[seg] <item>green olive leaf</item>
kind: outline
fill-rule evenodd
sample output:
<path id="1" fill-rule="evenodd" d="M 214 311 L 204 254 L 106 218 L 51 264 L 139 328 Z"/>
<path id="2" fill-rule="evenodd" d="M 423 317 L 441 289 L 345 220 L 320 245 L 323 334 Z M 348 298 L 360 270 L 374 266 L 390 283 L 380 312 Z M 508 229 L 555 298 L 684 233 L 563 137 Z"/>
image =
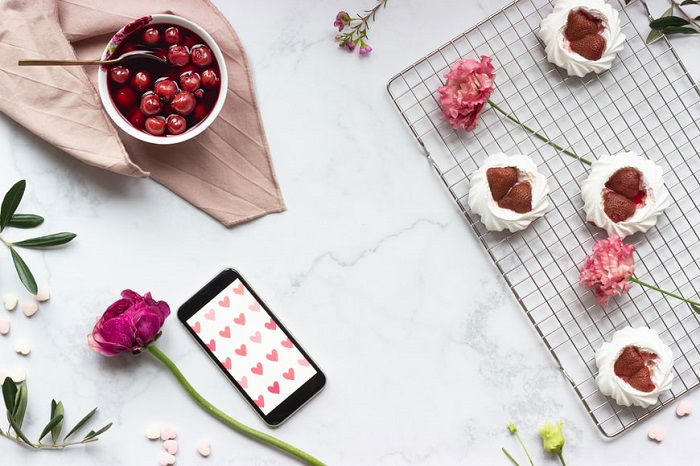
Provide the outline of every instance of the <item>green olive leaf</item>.
<path id="1" fill-rule="evenodd" d="M 10 247 L 10 251 L 18 275 L 21 281 L 24 285 L 27 290 L 35 296 L 38 290 L 37 286 L 36 281 L 33 276 L 27 265 L 21 257 L 16 251 L 13 247 Z"/>
<path id="2" fill-rule="evenodd" d="M 30 214 L 13 214 L 8 224 L 11 227 L 24 229 L 33 228 L 40 225 L 44 222 L 44 218 L 38 215 Z"/>
<path id="3" fill-rule="evenodd" d="M 650 28 L 660 30 L 670 26 L 682 26 L 690 24 L 686 19 L 676 16 L 666 16 L 650 21 L 649 25 Z"/>
<path id="4" fill-rule="evenodd" d="M 29 447 L 36 448 L 36 446 L 32 444 L 24 434 L 21 429 L 17 424 L 13 417 L 8 414 L 8 420 L 12 428 L 20 439 L 26 443 Z"/>
<path id="5" fill-rule="evenodd" d="M 98 408 L 94 408 L 94 409 L 81 419 L 69 432 L 64 438 L 64 442 L 66 440 L 78 430 L 96 413 L 97 409 Z"/>
<path id="6" fill-rule="evenodd" d="M 15 405 L 12 414 L 12 416 L 16 423 L 18 427 L 22 427 L 23 422 L 26 411 L 28 399 L 28 392 L 27 385 L 26 381 L 22 381 L 24 382 L 20 383 L 15 398 Z"/>
<path id="7" fill-rule="evenodd" d="M 110 423 L 104 426 L 96 431 L 90 431 L 83 439 L 83 441 L 92 439 L 107 431 L 112 425 L 113 424 L 111 421 Z"/>
<path id="8" fill-rule="evenodd" d="M 57 403 L 52 399 L 52 404 L 51 419 L 61 415 L 61 420 L 51 429 L 51 433 L 52 443 L 55 444 L 57 443 L 62 429 L 64 413 L 64 407 L 62 401 Z"/>
<path id="9" fill-rule="evenodd" d="M 664 34 L 658 30 L 652 29 L 648 36 L 647 35 L 646 44 L 648 45 L 662 38 Z M 672 14 L 674 9 L 674 5 L 672 5 L 662 14 L 661 18 L 667 17 Z"/>
<path id="10" fill-rule="evenodd" d="M 14 381 L 10 377 L 6 377 L 3 383 L 2 388 L 3 396 L 6 409 L 8 413 L 12 413 L 14 411 L 16 392 L 17 394 L 17 387 Z"/>
<path id="11" fill-rule="evenodd" d="M 73 233 L 65 232 L 57 233 L 33 238 L 13 243 L 13 246 L 28 248 L 41 248 L 61 245 L 69 242 L 74 239 L 77 235 Z"/>
<path id="12" fill-rule="evenodd" d="M 26 180 L 20 180 L 12 186 L 3 199 L 0 209 L 0 232 L 8 225 L 22 198 L 26 187 Z"/>
<path id="13" fill-rule="evenodd" d="M 63 414 L 59 414 L 51 419 L 44 428 L 41 433 L 38 440 L 40 441 L 51 431 L 58 425 L 62 423 L 63 418 Z"/>

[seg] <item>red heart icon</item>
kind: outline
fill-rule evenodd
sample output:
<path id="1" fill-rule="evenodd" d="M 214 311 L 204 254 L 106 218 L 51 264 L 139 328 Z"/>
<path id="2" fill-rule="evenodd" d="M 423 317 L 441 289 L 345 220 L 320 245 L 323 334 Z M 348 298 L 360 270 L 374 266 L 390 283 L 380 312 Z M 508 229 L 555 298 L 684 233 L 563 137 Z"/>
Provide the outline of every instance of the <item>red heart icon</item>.
<path id="1" fill-rule="evenodd" d="M 287 348 L 291 348 L 293 347 L 293 343 L 292 342 L 290 339 L 286 339 L 281 342 L 282 346 L 286 347 Z"/>
<path id="2" fill-rule="evenodd" d="M 261 334 L 258 330 L 254 335 L 250 337 L 250 339 L 252 342 L 259 343 L 261 342 Z"/>
<path id="3" fill-rule="evenodd" d="M 247 349 L 245 344 L 242 344 L 239 348 L 235 349 L 235 353 L 240 356 L 246 356 L 247 354 Z"/>
<path id="4" fill-rule="evenodd" d="M 240 383 L 241 387 L 245 389 L 248 388 L 248 381 L 246 376 L 243 376 L 239 381 L 239 385 Z"/>
<path id="5" fill-rule="evenodd" d="M 294 368 L 290 368 L 288 371 L 283 373 L 283 377 L 286 379 L 290 380 L 294 380 L 295 378 Z"/>
<path id="6" fill-rule="evenodd" d="M 276 325 L 275 321 L 271 319 L 268 323 L 265 323 L 265 326 L 266 328 L 271 330 L 275 330 L 277 326 Z"/>
<path id="7" fill-rule="evenodd" d="M 251 368 L 251 372 L 257 375 L 262 375 L 263 373 L 263 367 L 261 363 L 259 362 L 255 366 Z"/>
<path id="8" fill-rule="evenodd" d="M 223 298 L 225 299 L 219 301 L 218 304 L 222 307 L 228 308 L 230 305 L 230 300 L 228 296 L 227 296 Z"/>
<path id="9" fill-rule="evenodd" d="M 234 318 L 234 322 L 239 325 L 245 325 L 246 321 L 245 316 L 242 312 L 237 318 Z"/>
<path id="10" fill-rule="evenodd" d="M 201 325 L 199 321 L 192 326 L 192 328 L 196 334 L 201 332 Z"/>
<path id="11" fill-rule="evenodd" d="M 209 320 L 214 320 L 215 318 L 215 313 L 214 309 L 210 309 L 207 313 L 205 313 L 204 317 Z"/>
<path id="12" fill-rule="evenodd" d="M 301 366 L 308 367 L 310 365 L 308 361 L 306 359 L 302 358 L 303 359 L 299 359 L 298 362 Z"/>
<path id="13" fill-rule="evenodd" d="M 230 370 L 232 366 L 231 360 L 228 356 L 223 363 L 224 367 L 229 370 Z"/>
<path id="14" fill-rule="evenodd" d="M 279 384 L 276 380 L 271 386 L 268 386 L 268 391 L 275 394 L 279 394 L 280 389 Z"/>
<path id="15" fill-rule="evenodd" d="M 266 355 L 266 358 L 271 361 L 277 361 L 278 359 L 278 354 L 276 349 L 273 349 L 272 352 Z"/>
<path id="16" fill-rule="evenodd" d="M 219 335 L 224 338 L 230 338 L 231 335 L 229 326 L 226 326 L 224 330 L 220 331 L 219 330 Z"/>
<path id="17" fill-rule="evenodd" d="M 248 309 L 254 312 L 258 312 L 260 309 L 260 305 L 257 301 L 247 307 L 250 308 Z"/>
<path id="18" fill-rule="evenodd" d="M 257 406 L 261 408 L 265 407 L 264 406 L 264 398 L 262 395 L 258 395 L 260 396 L 255 400 L 254 401 Z"/>
<path id="19" fill-rule="evenodd" d="M 244 294 L 244 287 L 242 283 L 241 282 L 238 286 L 233 289 L 233 292 L 236 294 L 240 295 Z"/>
<path id="20" fill-rule="evenodd" d="M 214 339 L 211 339 L 209 343 L 206 345 L 211 351 L 215 351 L 216 349 L 216 343 Z"/>

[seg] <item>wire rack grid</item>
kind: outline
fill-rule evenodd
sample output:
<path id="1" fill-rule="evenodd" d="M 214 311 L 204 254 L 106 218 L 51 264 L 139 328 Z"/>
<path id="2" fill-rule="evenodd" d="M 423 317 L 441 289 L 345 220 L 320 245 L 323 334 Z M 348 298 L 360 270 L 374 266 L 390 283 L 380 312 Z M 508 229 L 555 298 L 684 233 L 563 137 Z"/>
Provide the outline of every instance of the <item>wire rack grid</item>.
<path id="1" fill-rule="evenodd" d="M 389 94 L 433 166 L 600 432 L 608 438 L 619 435 L 700 384 L 700 321 L 689 305 L 636 285 L 627 296 L 615 298 L 605 310 L 596 303 L 592 293 L 578 286 L 579 269 L 595 240 L 605 237 L 605 232 L 586 222 L 579 190 L 589 167 L 535 138 L 493 110 L 485 111 L 475 132 L 455 131 L 442 119 L 436 92 L 451 64 L 460 58 L 490 55 L 496 68 L 496 90 L 491 99 L 520 121 L 582 157 L 592 159 L 602 154 L 633 150 L 661 165 L 673 202 L 650 231 L 626 239 L 636 246 L 636 277 L 687 297 L 700 295 L 700 208 L 700 125 L 700 91 L 666 37 L 648 46 L 645 42 L 649 13 L 642 1 L 616 5 L 627 42 L 610 71 L 582 78 L 568 77 L 564 71 L 548 63 L 536 35 L 541 19 L 552 11 L 551 0 L 517 0 L 396 74 L 387 85 Z M 551 209 L 521 233 L 488 232 L 466 205 L 470 175 L 485 158 L 496 152 L 530 154 L 549 180 Z M 600 393 L 596 384 L 595 350 L 617 330 L 628 325 L 653 327 L 673 350 L 675 378 L 672 389 L 661 396 L 658 404 L 646 409 L 620 406 Z"/>

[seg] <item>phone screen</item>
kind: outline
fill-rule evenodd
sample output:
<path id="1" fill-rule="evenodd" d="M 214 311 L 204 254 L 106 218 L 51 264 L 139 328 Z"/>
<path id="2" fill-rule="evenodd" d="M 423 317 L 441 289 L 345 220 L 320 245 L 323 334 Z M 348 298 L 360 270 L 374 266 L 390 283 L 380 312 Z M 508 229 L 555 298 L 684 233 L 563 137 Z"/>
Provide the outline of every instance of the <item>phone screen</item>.
<path id="1" fill-rule="evenodd" d="M 207 300 L 201 300 L 198 309 L 193 309 L 181 318 L 191 332 L 217 361 L 227 374 L 247 396 L 268 423 L 275 425 L 292 413 L 320 389 L 325 378 L 283 326 L 236 272 L 229 280 L 218 280 L 221 290 L 204 287 L 200 294 L 208 289 Z M 273 419 L 265 418 L 275 411 Z M 279 410 L 286 401 L 288 406 Z M 319 375 L 322 379 L 319 387 Z"/>

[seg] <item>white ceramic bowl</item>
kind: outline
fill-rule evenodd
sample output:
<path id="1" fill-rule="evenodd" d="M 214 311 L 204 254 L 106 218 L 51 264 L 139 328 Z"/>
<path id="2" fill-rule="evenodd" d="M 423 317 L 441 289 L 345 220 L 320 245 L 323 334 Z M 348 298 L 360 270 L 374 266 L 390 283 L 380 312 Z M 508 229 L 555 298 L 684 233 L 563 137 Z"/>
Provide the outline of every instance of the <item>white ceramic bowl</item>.
<path id="1" fill-rule="evenodd" d="M 107 81 L 108 75 L 106 67 L 100 67 L 98 73 L 98 89 L 101 100 L 106 111 L 116 125 L 123 131 L 135 138 L 149 143 L 165 145 L 174 144 L 188 140 L 203 132 L 213 121 L 218 115 L 225 101 L 228 85 L 228 78 L 225 61 L 222 52 L 214 40 L 203 28 L 189 20 L 178 16 L 166 14 L 156 14 L 137 19 L 120 29 L 112 38 L 106 47 L 102 55 L 102 59 L 107 59 L 116 49 L 121 42 L 132 32 L 141 28 L 147 24 L 172 24 L 183 27 L 192 31 L 201 37 L 212 51 L 219 67 L 220 73 L 220 93 L 214 106 L 206 118 L 179 135 L 161 136 L 151 135 L 132 126 L 116 107 L 109 93 Z"/>

